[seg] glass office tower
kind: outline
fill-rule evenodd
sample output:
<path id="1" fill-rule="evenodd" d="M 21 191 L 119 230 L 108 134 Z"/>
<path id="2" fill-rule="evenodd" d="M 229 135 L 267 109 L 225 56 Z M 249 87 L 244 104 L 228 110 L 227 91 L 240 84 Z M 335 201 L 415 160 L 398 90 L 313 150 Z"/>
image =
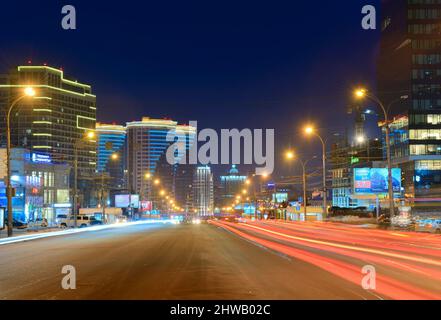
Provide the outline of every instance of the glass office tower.
<path id="1" fill-rule="evenodd" d="M 387 0 L 383 1 L 381 42 L 377 73 L 378 77 L 378 95 L 385 105 L 390 107 L 390 117 L 393 121 L 391 135 L 392 152 L 394 165 L 402 168 L 406 199 L 413 205 L 417 203 L 422 212 L 430 210 L 430 206 L 421 203 L 421 199 L 425 199 L 429 202 L 437 201 L 441 192 L 441 0 Z M 397 119 L 407 119 L 408 123 L 399 126 L 408 129 L 408 134 L 403 134 L 402 130 L 397 130 Z"/>

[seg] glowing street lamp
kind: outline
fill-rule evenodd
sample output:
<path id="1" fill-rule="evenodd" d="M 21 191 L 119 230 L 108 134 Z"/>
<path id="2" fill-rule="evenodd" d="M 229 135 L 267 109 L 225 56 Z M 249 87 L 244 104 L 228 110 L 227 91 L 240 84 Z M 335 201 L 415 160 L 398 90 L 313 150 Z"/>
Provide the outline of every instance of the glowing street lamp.
<path id="1" fill-rule="evenodd" d="M 395 100 L 394 100 L 386 107 L 378 97 L 364 89 L 361 88 L 354 91 L 354 96 L 359 100 L 367 98 L 373 101 L 379 105 L 382 110 L 384 115 L 385 125 L 386 133 L 385 131 L 386 153 L 387 158 L 388 180 L 388 187 L 389 203 L 390 217 L 393 217 L 395 215 L 394 208 L 394 199 L 393 188 L 392 169 L 391 150 L 390 139 L 390 129 L 389 122 L 388 111 L 393 104 L 402 100 L 406 100 L 410 97 L 407 95 L 402 96 Z"/>
<path id="2" fill-rule="evenodd" d="M 308 127 L 305 127 L 304 132 L 308 135 L 309 135 L 313 134 L 315 130 L 314 131 L 314 127 L 310 126 L 306 126 Z"/>
<path id="3" fill-rule="evenodd" d="M 360 89 L 356 89 L 354 92 L 354 94 L 356 98 L 364 98 L 366 95 L 366 90 L 362 88 L 358 88 Z"/>
<path id="4" fill-rule="evenodd" d="M 307 163 L 312 160 L 316 158 L 315 155 L 313 158 L 308 160 L 304 161 L 298 158 L 297 159 L 301 165 L 302 167 L 302 172 L 303 192 L 303 202 L 304 212 L 304 216 L 305 222 L 307 219 L 307 186 L 306 167 Z M 292 152 L 293 157 L 287 157 L 288 160 L 291 160 L 295 158 L 295 154 Z"/>
<path id="5" fill-rule="evenodd" d="M 295 156 L 294 152 L 290 151 L 287 151 L 285 157 L 289 160 L 291 160 L 295 158 Z"/>
<path id="6" fill-rule="evenodd" d="M 311 135 L 315 135 L 320 141 L 322 145 L 322 160 L 323 190 L 323 213 L 326 217 L 327 213 L 327 195 L 326 174 L 326 145 L 325 141 L 313 126 L 306 126 L 304 130 L 305 134 L 311 136 Z"/>
<path id="7" fill-rule="evenodd" d="M 11 154 L 11 140 L 10 117 L 11 113 L 14 107 L 22 100 L 28 98 L 35 98 L 36 93 L 33 87 L 26 87 L 21 95 L 13 101 L 7 110 L 6 115 L 6 126 L 7 124 L 6 133 L 6 138 L 7 142 L 6 151 L 7 183 L 6 187 L 7 199 L 7 211 L 8 209 L 7 223 L 8 229 L 7 234 L 10 238 L 13 234 L 13 219 L 12 196 L 12 190 L 13 190 L 11 182 L 11 164 L 10 160 Z"/>
<path id="8" fill-rule="evenodd" d="M 24 92 L 25 96 L 30 97 L 34 97 L 36 94 L 36 90 L 35 92 L 34 88 L 30 87 L 26 87 L 24 90 Z"/>
<path id="9" fill-rule="evenodd" d="M 366 140 L 365 136 L 361 135 L 360 135 L 356 137 L 356 142 L 359 144 L 363 144 Z"/>

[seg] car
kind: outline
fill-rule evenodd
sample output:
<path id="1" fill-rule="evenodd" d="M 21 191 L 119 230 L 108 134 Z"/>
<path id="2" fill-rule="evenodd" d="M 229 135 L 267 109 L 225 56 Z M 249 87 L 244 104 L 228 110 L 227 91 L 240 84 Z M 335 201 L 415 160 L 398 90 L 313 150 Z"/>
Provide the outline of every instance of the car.
<path id="1" fill-rule="evenodd" d="M 103 225 L 103 222 L 102 221 L 97 219 L 93 217 L 90 217 L 89 221 L 89 225 L 92 226 Z"/>
<path id="2" fill-rule="evenodd" d="M 24 229 L 28 228 L 28 224 L 25 222 L 19 221 L 17 220 L 13 220 L 13 227 L 19 229 Z"/>
<path id="3" fill-rule="evenodd" d="M 95 219 L 93 216 L 81 214 L 78 214 L 77 217 L 77 222 L 76 226 L 82 228 L 90 226 L 91 221 L 94 221 Z M 69 227 L 75 227 L 75 224 L 74 215 L 70 215 L 68 220 L 67 225 Z"/>
<path id="4" fill-rule="evenodd" d="M 58 227 L 62 228 L 66 228 L 68 225 L 68 215 L 66 214 L 59 214 L 56 216 L 56 220 L 55 220 Z"/>
<path id="5" fill-rule="evenodd" d="M 118 216 L 115 221 L 117 224 L 126 223 L 128 221 L 126 216 L 120 215 L 122 216 Z"/>
<path id="6" fill-rule="evenodd" d="M 431 218 L 429 219 L 424 219 L 418 220 L 415 226 L 415 231 L 426 232 L 441 234 L 441 219 L 439 218 Z"/>

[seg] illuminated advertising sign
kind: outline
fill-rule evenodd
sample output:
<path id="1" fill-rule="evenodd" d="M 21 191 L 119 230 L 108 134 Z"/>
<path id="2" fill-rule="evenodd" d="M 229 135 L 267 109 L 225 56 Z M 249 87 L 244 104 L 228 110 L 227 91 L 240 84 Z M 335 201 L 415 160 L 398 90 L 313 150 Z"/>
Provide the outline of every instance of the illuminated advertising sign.
<path id="1" fill-rule="evenodd" d="M 272 199 L 274 203 L 282 203 L 288 200 L 288 193 L 275 193 L 272 195 Z"/>
<path id="2" fill-rule="evenodd" d="M 388 172 L 387 168 L 354 168 L 354 189 L 355 193 L 360 194 L 379 194 L 388 193 Z M 401 193 L 401 168 L 392 168 L 392 178 L 393 182 L 392 184 L 394 193 Z"/>
<path id="3" fill-rule="evenodd" d="M 140 204 L 140 208 L 142 212 L 147 212 L 152 211 L 153 207 L 152 209 L 152 201 L 141 201 Z"/>
<path id="4" fill-rule="evenodd" d="M 115 195 L 115 206 L 118 208 L 128 208 L 130 205 L 130 195 L 126 194 L 121 194 L 123 195 Z"/>
<path id="5" fill-rule="evenodd" d="M 4 208 L 0 208 L 0 230 L 5 228 L 5 214 L 4 216 L 5 211 Z"/>
<path id="6" fill-rule="evenodd" d="M 48 155 L 40 154 L 36 153 L 32 153 L 31 156 L 31 158 L 32 162 L 39 163 L 51 163 L 51 157 Z"/>
<path id="7" fill-rule="evenodd" d="M 133 208 L 139 208 L 139 195 L 135 194 L 131 195 L 130 196 L 130 207 Z"/>
<path id="8" fill-rule="evenodd" d="M 139 195 L 134 194 L 132 195 L 126 194 L 123 194 L 119 195 L 115 195 L 115 206 L 118 208 L 130 208 L 128 207 L 135 208 L 139 208 Z"/>

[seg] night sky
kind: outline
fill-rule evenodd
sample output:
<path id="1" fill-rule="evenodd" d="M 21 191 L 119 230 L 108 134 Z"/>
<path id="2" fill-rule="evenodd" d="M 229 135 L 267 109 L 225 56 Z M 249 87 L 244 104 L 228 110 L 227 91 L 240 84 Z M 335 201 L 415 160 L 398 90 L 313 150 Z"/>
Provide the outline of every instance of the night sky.
<path id="1" fill-rule="evenodd" d="M 351 103 L 350 90 L 360 82 L 375 88 L 375 56 L 378 50 L 379 31 L 363 31 L 360 23 L 362 18 L 361 9 L 363 5 L 374 4 L 379 10 L 378 0 L 367 2 L 363 0 L 323 1 L 152 1 L 34 1 L 2 2 L 0 14 L 0 73 L 31 59 L 33 63 L 44 63 L 64 69 L 67 75 L 92 85 L 98 100 L 98 121 L 123 123 L 146 116 L 175 119 L 181 122 L 199 120 L 199 128 L 276 128 L 278 153 L 290 144 L 302 149 L 300 137 L 296 135 L 303 122 L 313 120 L 325 133 L 344 132 L 348 119 L 346 108 Z M 77 30 L 64 31 L 61 27 L 61 7 L 66 4 L 75 5 L 77 12 Z M 305 153 L 319 152 L 319 144 L 305 148 Z"/>

